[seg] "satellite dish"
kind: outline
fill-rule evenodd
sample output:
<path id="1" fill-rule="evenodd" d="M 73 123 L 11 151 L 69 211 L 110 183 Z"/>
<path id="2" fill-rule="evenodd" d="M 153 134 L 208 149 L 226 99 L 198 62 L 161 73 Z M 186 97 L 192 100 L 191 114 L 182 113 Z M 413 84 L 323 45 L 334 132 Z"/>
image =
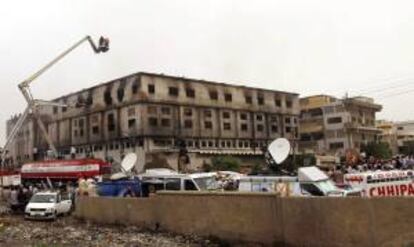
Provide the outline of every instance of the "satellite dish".
<path id="1" fill-rule="evenodd" d="M 279 138 L 275 140 L 268 146 L 268 151 L 273 159 L 276 163 L 276 164 L 280 164 L 284 161 L 285 161 L 289 154 L 291 149 L 290 142 L 285 138 Z"/>
<path id="2" fill-rule="evenodd" d="M 131 171 L 135 164 L 137 160 L 137 155 L 134 153 L 130 153 L 126 155 L 122 161 L 121 165 L 123 172 L 127 173 Z"/>

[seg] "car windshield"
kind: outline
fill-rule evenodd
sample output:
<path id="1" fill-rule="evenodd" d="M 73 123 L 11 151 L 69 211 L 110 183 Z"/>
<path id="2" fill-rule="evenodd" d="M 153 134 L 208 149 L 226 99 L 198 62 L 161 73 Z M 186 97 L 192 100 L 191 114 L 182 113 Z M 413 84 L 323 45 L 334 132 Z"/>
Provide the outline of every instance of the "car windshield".
<path id="1" fill-rule="evenodd" d="M 215 177 L 211 176 L 212 177 L 204 177 L 194 178 L 194 180 L 200 189 L 201 190 L 215 190 L 219 188 L 219 185 L 216 180 Z"/>
<path id="2" fill-rule="evenodd" d="M 317 185 L 322 191 L 327 192 L 334 191 L 338 190 L 338 189 L 332 181 L 328 180 L 326 180 L 322 181 L 316 182 Z"/>
<path id="3" fill-rule="evenodd" d="M 30 202 L 35 203 L 52 203 L 56 202 L 56 195 L 40 194 L 36 194 L 31 198 Z"/>

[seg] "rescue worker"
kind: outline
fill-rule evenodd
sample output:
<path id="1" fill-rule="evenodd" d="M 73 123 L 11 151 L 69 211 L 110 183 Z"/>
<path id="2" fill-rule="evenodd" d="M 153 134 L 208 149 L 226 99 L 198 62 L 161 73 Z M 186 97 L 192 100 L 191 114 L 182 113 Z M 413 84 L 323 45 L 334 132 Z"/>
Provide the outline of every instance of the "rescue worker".
<path id="1" fill-rule="evenodd" d="M 29 188 L 25 187 L 23 189 L 23 194 L 24 202 L 22 206 L 23 213 L 26 206 L 29 202 L 33 194 L 32 193 L 32 192 Z"/>
<path id="2" fill-rule="evenodd" d="M 66 186 L 66 191 L 68 195 L 69 200 L 71 200 L 72 204 L 72 209 L 74 209 L 75 205 L 75 198 L 76 194 L 75 187 L 73 186 L 71 181 L 69 181 Z"/>
<path id="3" fill-rule="evenodd" d="M 88 184 L 86 180 L 82 177 L 83 178 L 80 178 L 78 183 L 79 193 L 80 196 L 87 196 L 88 194 Z"/>
<path id="4" fill-rule="evenodd" d="M 34 185 L 33 188 L 32 193 L 33 195 L 39 192 L 38 186 L 36 185 Z"/>
<path id="5" fill-rule="evenodd" d="M 10 203 L 10 199 L 11 189 L 10 187 L 4 187 L 3 190 L 3 199 L 6 204 L 9 203 Z"/>
<path id="6" fill-rule="evenodd" d="M 87 192 L 89 196 L 94 196 L 98 195 L 96 193 L 96 187 L 95 182 L 92 178 L 88 178 L 90 179 L 87 179 Z"/>
<path id="7" fill-rule="evenodd" d="M 18 211 L 20 212 L 24 212 L 25 205 L 26 201 L 26 195 L 25 191 L 26 191 L 24 187 L 20 186 L 19 186 L 17 191 L 18 207 Z"/>

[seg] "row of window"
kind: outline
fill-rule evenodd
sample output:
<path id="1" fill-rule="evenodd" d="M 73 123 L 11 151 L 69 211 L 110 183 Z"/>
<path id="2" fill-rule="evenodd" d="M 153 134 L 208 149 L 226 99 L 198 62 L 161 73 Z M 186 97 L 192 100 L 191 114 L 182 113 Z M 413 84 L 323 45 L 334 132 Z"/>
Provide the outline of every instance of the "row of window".
<path id="1" fill-rule="evenodd" d="M 162 118 L 160 122 L 160 127 L 172 127 L 171 119 Z M 150 117 L 148 121 L 149 126 L 154 127 L 158 127 L 159 125 L 158 118 Z M 86 136 L 85 135 L 83 126 L 82 128 L 74 129 L 74 137 L 82 137 Z M 134 118 L 128 120 L 128 127 L 130 130 L 137 128 L 137 120 Z M 193 120 L 184 120 L 184 125 L 182 126 L 186 129 L 193 129 Z M 213 121 L 204 121 L 204 129 L 209 130 L 213 129 Z M 240 123 L 240 129 L 242 132 L 246 132 L 250 129 L 247 123 Z M 223 123 L 223 130 L 230 131 L 232 130 L 232 124 L 227 122 Z M 264 132 L 265 128 L 264 124 L 256 124 L 256 132 Z M 92 126 L 91 130 L 93 135 L 99 135 L 99 126 Z M 279 129 L 277 125 L 273 124 L 270 127 L 271 132 L 278 133 Z M 108 132 L 115 131 L 115 125 L 108 122 Z M 286 133 L 291 133 L 294 128 L 287 126 L 285 128 Z"/>
<path id="2" fill-rule="evenodd" d="M 352 119 L 351 119 L 353 123 L 358 123 L 362 125 L 370 126 L 374 126 L 375 125 L 375 121 L 372 119 L 364 119 L 360 118 L 352 117 Z M 331 117 L 327 119 L 328 124 L 335 124 L 342 123 L 343 121 L 342 117 Z"/>
<path id="3" fill-rule="evenodd" d="M 358 117 L 352 117 L 351 119 L 353 123 L 357 123 L 364 126 L 375 126 L 375 120 L 373 119 L 366 118 L 360 117 L 356 118 Z"/>
<path id="4" fill-rule="evenodd" d="M 256 142 L 245 140 L 237 140 L 239 141 L 233 140 L 223 140 L 219 141 L 207 140 L 202 140 L 197 142 L 189 141 L 186 142 L 188 148 L 252 148 L 263 147 L 267 145 L 267 143 L 265 142 Z"/>
<path id="5" fill-rule="evenodd" d="M 181 94 L 179 94 L 179 88 L 177 87 L 171 86 L 169 87 L 168 88 L 168 93 L 170 96 L 177 97 Z M 195 98 L 196 94 L 194 89 L 187 87 L 189 88 L 185 88 L 185 93 L 186 97 L 191 98 Z M 215 101 L 219 99 L 219 94 L 217 90 L 209 90 L 209 96 L 211 100 L 215 100 Z M 225 102 L 232 102 L 233 98 L 232 94 L 233 93 L 225 92 L 223 96 Z M 259 94 L 257 97 L 257 104 L 260 105 L 264 105 L 265 100 L 264 99 L 264 95 Z M 245 103 L 249 104 L 253 104 L 253 98 L 251 95 L 247 94 L 245 96 Z M 148 93 L 151 94 L 155 94 L 155 85 L 153 84 L 148 84 Z M 275 106 L 280 107 L 282 107 L 282 101 L 281 99 L 276 97 L 274 100 Z M 285 102 L 286 107 L 288 108 L 292 108 L 293 106 L 293 101 L 289 99 L 288 98 Z"/>
<path id="6" fill-rule="evenodd" d="M 96 145 L 81 147 L 76 148 L 76 153 L 78 154 L 94 152 L 106 151 L 119 150 L 128 148 L 141 147 L 143 146 L 143 140 L 138 140 L 129 142 L 118 143 L 98 144 Z"/>
<path id="7" fill-rule="evenodd" d="M 159 119 L 157 118 L 151 117 L 149 118 L 148 119 L 148 125 L 152 127 L 158 127 L 159 125 L 158 121 Z M 193 121 L 188 119 L 183 121 L 183 127 L 186 129 L 192 129 L 193 127 Z M 171 127 L 171 120 L 162 118 L 160 124 L 161 127 Z M 213 129 L 213 122 L 211 121 L 204 121 L 204 129 L 209 130 Z M 223 125 L 223 130 L 227 130 L 230 131 L 232 128 L 232 124 L 228 122 L 224 122 Z M 265 128 L 263 124 L 257 124 L 256 127 L 256 131 L 259 132 L 263 132 Z M 243 131 L 248 131 L 248 124 L 244 123 L 240 123 L 240 130 Z M 271 131 L 274 132 L 278 132 L 278 126 L 273 124 L 271 126 Z M 286 127 L 286 133 L 290 133 L 292 128 L 290 127 Z M 135 127 L 135 125 L 133 126 L 129 125 L 129 128 Z"/>
<path id="8" fill-rule="evenodd" d="M 265 141 L 238 140 L 208 140 L 210 139 L 193 140 L 189 139 L 184 141 L 186 148 L 251 148 L 266 147 L 268 143 Z M 154 139 L 153 142 L 154 146 L 161 147 L 170 147 L 177 144 L 172 141 L 173 140 L 167 139 Z"/>
<path id="9" fill-rule="evenodd" d="M 265 141 L 239 140 L 186 140 L 184 145 L 188 148 L 254 148 L 265 147 L 269 144 Z M 105 144 L 101 144 L 89 146 L 80 147 L 76 148 L 76 153 L 79 154 L 87 153 L 104 151 L 121 150 L 126 148 L 143 147 L 143 140 L 137 140 L 136 142 L 114 143 Z M 172 139 L 153 139 L 153 145 L 159 147 L 170 147 L 176 145 Z"/>
<path id="10" fill-rule="evenodd" d="M 153 117 L 150 115 L 157 115 L 158 108 L 155 106 L 148 106 L 147 109 L 149 116 L 148 121 L 148 125 L 152 127 L 172 127 L 173 123 L 171 118 L 165 117 L 160 119 L 157 117 Z M 75 137 L 85 137 L 85 119 L 81 118 L 73 120 L 73 133 Z M 137 120 L 135 117 L 136 111 L 135 107 L 130 107 L 128 110 L 128 129 L 137 129 Z M 116 121 L 114 112 L 107 114 L 107 125 L 106 127 L 108 132 L 112 132 L 116 130 Z M 93 115 L 91 118 L 91 129 L 93 135 L 100 135 L 99 119 L 98 115 Z M 225 121 L 231 118 L 231 112 L 227 111 L 222 113 L 222 118 L 224 119 L 223 130 L 232 130 L 232 123 Z M 272 132 L 279 132 L 277 124 L 279 116 L 269 116 L 272 123 L 270 127 Z M 187 129 L 193 129 L 193 123 L 192 119 L 184 119 L 183 123 L 183 127 Z M 286 125 L 297 124 L 297 117 L 284 117 Z M 160 107 L 161 112 L 164 115 L 171 115 L 171 107 Z M 184 108 L 184 116 L 189 117 L 193 116 L 193 108 Z M 213 129 L 213 121 L 204 121 L 204 129 Z M 212 117 L 212 110 L 208 109 L 203 111 L 207 120 Z M 240 120 L 249 120 L 249 113 L 241 112 L 240 115 Z M 255 117 L 257 122 L 263 122 L 265 118 L 264 114 L 257 114 Z M 242 122 L 240 126 L 240 131 L 248 131 L 248 124 Z M 264 124 L 257 124 L 256 131 L 260 132 L 264 131 Z M 285 132 L 289 133 L 293 132 L 291 126 L 286 126 Z"/>
<path id="11" fill-rule="evenodd" d="M 157 115 L 158 113 L 158 108 L 155 106 L 148 106 L 147 109 L 147 113 L 151 115 Z M 191 108 L 184 108 L 183 113 L 184 117 L 192 117 L 193 115 L 193 109 Z M 161 107 L 161 111 L 162 115 L 171 115 L 171 108 L 167 107 Z M 285 119 L 285 123 L 288 124 L 296 124 L 297 122 L 297 118 L 293 118 L 287 117 Z M 231 112 L 225 110 L 222 114 L 222 118 L 225 119 L 230 119 L 231 117 Z M 205 118 L 211 118 L 212 116 L 212 110 L 204 110 L 203 114 Z M 243 120 L 248 120 L 249 118 L 249 113 L 240 113 L 240 119 Z M 264 115 L 262 114 L 256 114 L 256 121 L 263 121 L 264 119 Z M 278 122 L 278 117 L 274 116 L 271 116 L 270 119 L 273 122 Z M 130 116 L 135 114 L 128 114 Z"/>
<path id="12" fill-rule="evenodd" d="M 342 123 L 342 117 L 332 117 L 327 119 L 328 124 L 335 124 Z"/>
<path id="13" fill-rule="evenodd" d="M 163 118 L 159 119 L 155 117 L 148 117 L 148 125 L 151 127 L 172 127 L 172 123 L 171 119 L 167 118 Z M 84 132 L 84 126 L 79 124 L 79 122 L 83 122 L 83 118 L 78 121 L 74 121 L 74 125 L 77 127 L 74 127 L 74 137 L 84 137 L 85 133 Z M 113 114 L 108 114 L 108 120 L 107 129 L 109 133 L 115 131 L 115 125 L 114 118 Z M 137 129 L 137 121 L 134 117 L 128 120 L 128 129 Z M 183 127 L 186 129 L 193 129 L 193 121 L 189 119 L 183 120 Z M 204 121 L 204 129 L 209 130 L 213 129 L 213 121 Z M 93 125 L 91 129 L 93 135 L 99 135 L 100 129 L 98 125 Z M 223 130 L 228 130 L 229 132 L 232 128 L 232 123 L 228 122 L 223 122 Z M 240 130 L 248 132 L 249 128 L 247 123 L 240 123 Z M 263 132 L 265 128 L 263 124 L 256 124 L 256 132 Z M 275 123 L 270 126 L 272 132 L 278 133 L 279 131 L 278 127 Z M 285 130 L 288 134 L 292 132 L 292 127 L 286 126 Z"/>
<path id="14" fill-rule="evenodd" d="M 86 98 L 79 94 L 75 105 L 77 108 L 84 107 L 90 107 L 93 103 L 93 99 L 92 92 L 91 90 Z M 103 92 L 103 97 L 105 104 L 109 106 L 113 104 L 113 100 L 110 86 Z M 168 95 L 175 97 L 180 97 L 180 92 L 178 87 L 170 86 L 168 88 Z M 118 102 L 122 102 L 124 98 L 125 92 L 125 86 L 120 86 L 117 91 L 117 98 Z M 196 98 L 196 91 L 192 88 L 188 87 L 184 89 L 186 97 L 191 98 Z M 219 95 L 218 90 L 210 89 L 208 93 L 211 100 L 217 101 L 219 99 Z M 138 82 L 134 82 L 131 87 L 132 94 L 135 95 L 138 93 L 140 86 Z M 233 98 L 232 93 L 226 91 L 223 96 L 225 102 L 232 102 Z M 256 100 L 258 105 L 265 105 L 265 100 L 264 95 L 259 93 Z M 147 84 L 147 90 L 149 94 L 155 94 L 156 90 L 155 84 Z M 245 95 L 245 104 L 253 104 L 253 96 L 247 93 Z M 275 96 L 274 103 L 276 107 L 282 107 L 282 101 L 279 96 Z M 285 105 L 288 109 L 293 107 L 293 101 L 290 99 L 285 99 Z M 56 114 L 58 113 L 58 108 L 56 105 L 53 109 L 53 113 Z M 62 107 L 62 112 L 66 112 L 68 107 Z M 63 99 L 63 103 L 67 104 L 67 99 Z"/>
<path id="15" fill-rule="evenodd" d="M 344 148 L 344 143 L 342 142 L 332 142 L 334 143 L 330 143 L 329 146 L 330 149 L 339 149 Z"/>

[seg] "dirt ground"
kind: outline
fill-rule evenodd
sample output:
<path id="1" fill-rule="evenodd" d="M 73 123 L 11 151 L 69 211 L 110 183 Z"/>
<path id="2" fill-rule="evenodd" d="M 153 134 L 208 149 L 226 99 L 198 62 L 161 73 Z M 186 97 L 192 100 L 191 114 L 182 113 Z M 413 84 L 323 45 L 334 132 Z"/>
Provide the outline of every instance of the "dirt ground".
<path id="1" fill-rule="evenodd" d="M 71 216 L 61 217 L 54 221 L 27 221 L 20 215 L 8 215 L 4 216 L 0 216 L 0 246 L 33 246 L 37 247 L 56 246 L 83 246 L 106 246 L 161 246 L 165 247 L 184 246 L 221 246 L 211 240 L 192 235 L 190 236 L 174 235 L 169 233 L 150 231 L 135 227 L 115 226 L 103 226 L 81 222 Z"/>

